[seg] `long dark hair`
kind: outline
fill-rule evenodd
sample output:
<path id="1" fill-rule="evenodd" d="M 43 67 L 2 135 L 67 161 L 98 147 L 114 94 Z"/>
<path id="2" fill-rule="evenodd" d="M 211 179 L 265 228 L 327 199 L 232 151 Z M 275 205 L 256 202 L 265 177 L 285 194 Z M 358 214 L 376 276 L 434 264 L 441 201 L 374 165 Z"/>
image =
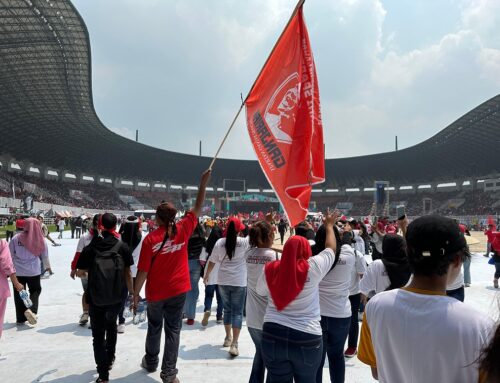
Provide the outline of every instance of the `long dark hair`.
<path id="1" fill-rule="evenodd" d="M 249 231 L 249 240 L 250 246 L 254 247 L 258 247 L 268 243 L 269 240 L 273 231 L 271 224 L 265 221 L 260 221 L 253 224 Z"/>
<path id="2" fill-rule="evenodd" d="M 162 202 L 157 208 L 156 212 L 156 216 L 161 219 L 162 222 L 166 229 L 166 231 L 168 234 L 168 229 L 171 228 L 170 239 L 174 239 L 177 233 L 175 221 L 175 217 L 177 212 L 176 208 L 170 203 L 166 202 Z"/>
<path id="3" fill-rule="evenodd" d="M 222 231 L 218 225 L 215 225 L 212 229 L 206 243 L 206 250 L 207 254 L 211 254 L 216 242 L 220 239 L 223 235 Z"/>
<path id="4" fill-rule="evenodd" d="M 234 254 L 237 242 L 237 237 L 238 233 L 234 222 L 230 221 L 227 227 L 226 236 L 225 247 L 227 256 L 231 260 Z"/>
<path id="5" fill-rule="evenodd" d="M 121 235 L 121 240 L 127 244 L 132 252 L 136 249 L 140 242 L 143 234 L 139 230 L 139 223 L 136 218 L 135 222 L 128 221 L 123 224 L 123 229 Z M 131 219 L 131 217 L 128 218 Z"/>
<path id="6" fill-rule="evenodd" d="M 323 251 L 326 247 L 326 229 L 324 225 L 321 225 L 318 229 L 315 236 L 315 243 L 312 247 L 312 252 L 313 256 L 318 254 Z M 342 245 L 343 245 L 338 229 L 334 224 L 333 229 L 337 244 L 336 249 L 335 256 L 335 260 L 333 265 L 331 269 L 335 267 L 339 259 Z"/>

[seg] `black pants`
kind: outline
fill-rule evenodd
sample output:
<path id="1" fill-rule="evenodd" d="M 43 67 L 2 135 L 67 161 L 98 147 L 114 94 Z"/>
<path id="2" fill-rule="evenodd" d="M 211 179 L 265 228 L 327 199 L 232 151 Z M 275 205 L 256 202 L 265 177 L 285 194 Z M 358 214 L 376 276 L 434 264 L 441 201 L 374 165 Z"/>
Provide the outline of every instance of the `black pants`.
<path id="1" fill-rule="evenodd" d="M 10 239 L 11 240 L 13 238 L 14 234 L 14 232 L 12 231 L 6 231 L 6 240 L 8 243 Z"/>
<path id="2" fill-rule="evenodd" d="M 82 229 L 77 227 L 76 230 L 76 237 L 78 240 L 81 236 L 81 233 Z"/>
<path id="3" fill-rule="evenodd" d="M 180 340 L 180 333 L 182 326 L 182 321 L 183 309 L 186 298 L 186 292 L 177 296 L 164 300 L 152 302 L 148 302 L 147 310 L 148 322 L 148 328 L 145 349 L 146 352 L 145 359 L 147 366 L 151 368 L 156 368 L 159 362 L 159 357 L 162 327 L 164 329 L 165 335 L 165 339 L 164 350 L 161 369 L 161 376 L 164 381 L 169 381 L 174 379 L 178 372 L 176 366 Z"/>
<path id="4" fill-rule="evenodd" d="M 113 361 L 115 354 L 117 338 L 117 317 L 121 307 L 121 303 L 117 305 L 101 307 L 90 304 L 89 312 L 92 330 L 94 356 L 97 367 L 98 374 L 101 379 L 105 380 L 109 380 L 109 367 Z"/>
<path id="5" fill-rule="evenodd" d="M 32 312 L 36 314 L 38 312 L 39 298 L 42 290 L 40 280 L 40 275 L 31 277 L 17 276 L 18 281 L 25 286 L 25 290 L 29 288 L 29 292 L 30 298 L 33 304 L 31 308 L 30 308 Z M 16 311 L 16 323 L 23 323 L 27 320 L 24 314 L 27 308 L 16 290 L 14 290 L 14 299 Z"/>
<path id="6" fill-rule="evenodd" d="M 348 347 L 358 348 L 357 347 L 359 332 L 359 327 L 358 314 L 360 307 L 360 300 L 361 294 L 359 293 L 354 295 L 348 296 L 351 304 L 351 313 L 352 313 L 349 333 L 348 338 Z"/>
<path id="7" fill-rule="evenodd" d="M 281 245 L 282 244 L 283 246 L 284 237 L 285 233 L 283 232 L 278 233 L 280 234 Z"/>
<path id="8" fill-rule="evenodd" d="M 75 228 L 71 228 L 71 238 L 74 239 L 75 232 Z"/>

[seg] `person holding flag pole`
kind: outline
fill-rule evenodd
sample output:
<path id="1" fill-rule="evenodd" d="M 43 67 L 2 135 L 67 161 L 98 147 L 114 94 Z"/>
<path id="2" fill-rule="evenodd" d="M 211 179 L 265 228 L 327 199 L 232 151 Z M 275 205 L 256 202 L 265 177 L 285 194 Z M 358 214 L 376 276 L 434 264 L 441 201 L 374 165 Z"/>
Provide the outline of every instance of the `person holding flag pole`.
<path id="1" fill-rule="evenodd" d="M 304 220 L 307 214 L 313 184 L 324 183 L 325 177 L 323 132 L 321 119 L 319 93 L 315 66 L 303 13 L 304 0 L 299 0 L 293 13 L 246 97 L 244 98 L 209 167 L 212 168 L 228 136 L 244 106 L 246 106 L 247 124 L 248 132 L 254 149 L 262 169 L 279 200 L 292 227 Z"/>

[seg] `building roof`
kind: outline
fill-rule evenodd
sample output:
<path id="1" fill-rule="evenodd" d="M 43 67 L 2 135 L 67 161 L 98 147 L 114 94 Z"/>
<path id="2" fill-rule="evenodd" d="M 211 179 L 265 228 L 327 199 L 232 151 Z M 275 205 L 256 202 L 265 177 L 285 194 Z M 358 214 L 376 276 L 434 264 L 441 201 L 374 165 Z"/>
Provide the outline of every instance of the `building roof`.
<path id="1" fill-rule="evenodd" d="M 107 129 L 97 115 L 93 104 L 91 80 L 91 55 L 89 35 L 83 19 L 69 0 L 0 0 L 0 154 L 44 166 L 88 174 L 197 185 L 200 173 L 210 164 L 210 158 L 190 155 L 157 149 L 122 137 Z M 500 153 L 497 149 L 500 135 L 500 94 L 466 114 L 433 137 L 415 146 L 395 152 L 348 158 L 326 160 L 326 187 L 354 187 L 371 185 L 375 179 L 399 184 L 466 178 L 496 173 L 500 162 Z M 221 187 L 223 178 L 245 179 L 247 187 L 268 188 L 268 183 L 256 161 L 220 159 L 215 165 L 213 177 L 214 184 Z"/>

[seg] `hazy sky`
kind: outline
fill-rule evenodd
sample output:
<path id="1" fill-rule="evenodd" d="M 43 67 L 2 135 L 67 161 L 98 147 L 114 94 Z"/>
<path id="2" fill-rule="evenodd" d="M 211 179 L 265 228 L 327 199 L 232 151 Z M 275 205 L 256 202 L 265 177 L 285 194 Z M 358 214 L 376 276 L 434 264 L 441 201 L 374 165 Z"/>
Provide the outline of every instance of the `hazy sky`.
<path id="1" fill-rule="evenodd" d="M 395 134 L 399 136 L 400 148 L 410 146 L 430 137 L 474 107 L 500 92 L 500 0 L 307 0 L 304 9 L 318 74 L 327 158 L 354 156 L 393 150 Z M 140 129 L 140 142 L 164 149 L 197 154 L 199 140 L 203 140 L 203 155 L 212 156 L 240 104 L 240 93 L 246 94 L 295 6 L 293 0 L 72 0 L 84 19 L 90 33 L 92 53 L 94 103 L 99 117 L 108 128 L 128 138 L 135 138 L 135 130 Z M 222 152 L 221 157 L 255 159 L 242 114 Z"/>

